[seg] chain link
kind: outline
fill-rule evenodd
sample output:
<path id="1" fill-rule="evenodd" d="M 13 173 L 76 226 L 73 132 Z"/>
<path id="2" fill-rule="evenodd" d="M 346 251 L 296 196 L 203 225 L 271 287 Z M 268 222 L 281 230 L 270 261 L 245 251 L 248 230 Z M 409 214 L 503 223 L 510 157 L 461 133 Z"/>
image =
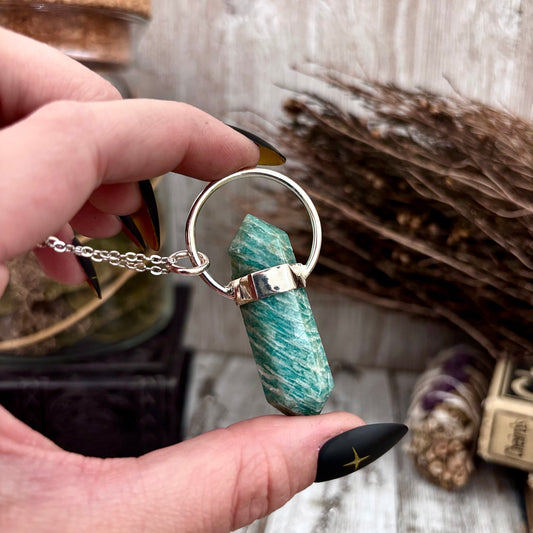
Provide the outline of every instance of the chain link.
<path id="1" fill-rule="evenodd" d="M 67 243 L 53 236 L 49 236 L 39 247 L 47 247 L 59 253 L 72 253 L 78 256 L 88 258 L 97 263 L 102 262 L 106 262 L 111 265 L 133 270 L 139 272 L 148 272 L 153 275 L 156 276 L 172 273 L 189 276 L 197 276 L 202 274 L 209 266 L 209 260 L 207 256 L 200 252 L 199 255 L 202 263 L 198 265 L 194 264 L 191 254 L 186 250 L 177 251 L 169 256 L 152 255 L 148 256 L 143 253 L 130 252 L 122 253 L 116 250 L 109 250 L 95 249 L 86 245 L 76 245 Z M 178 261 L 181 259 L 189 259 L 194 265 L 190 267 L 181 266 Z"/>

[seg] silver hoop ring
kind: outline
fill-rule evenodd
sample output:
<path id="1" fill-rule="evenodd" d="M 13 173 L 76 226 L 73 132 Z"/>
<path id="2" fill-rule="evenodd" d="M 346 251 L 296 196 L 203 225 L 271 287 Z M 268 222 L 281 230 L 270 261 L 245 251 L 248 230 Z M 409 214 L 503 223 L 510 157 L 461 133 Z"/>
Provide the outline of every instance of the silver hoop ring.
<path id="1" fill-rule="evenodd" d="M 197 251 L 195 230 L 199 213 L 211 195 L 229 182 L 253 176 L 258 176 L 281 184 L 295 194 L 304 206 L 309 216 L 312 228 L 313 236 L 309 258 L 302 270 L 302 278 L 307 278 L 315 266 L 319 257 L 322 240 L 322 230 L 319 215 L 310 197 L 299 185 L 285 175 L 273 170 L 261 168 L 243 170 L 211 183 L 201 192 L 192 205 L 187 218 L 185 236 L 187 249 L 193 265 L 200 267 L 203 263 L 201 253 Z M 232 298 L 230 285 L 224 286 L 217 282 L 205 269 L 200 276 L 206 283 L 219 293 L 228 298 Z"/>

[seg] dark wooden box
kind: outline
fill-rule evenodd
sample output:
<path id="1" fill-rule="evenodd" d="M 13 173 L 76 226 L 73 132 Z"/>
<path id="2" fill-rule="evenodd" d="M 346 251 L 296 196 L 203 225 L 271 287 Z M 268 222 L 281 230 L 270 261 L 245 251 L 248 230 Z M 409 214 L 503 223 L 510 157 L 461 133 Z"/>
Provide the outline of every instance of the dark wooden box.
<path id="1" fill-rule="evenodd" d="M 182 419 L 186 390 L 188 369 L 191 353 L 181 345 L 189 300 L 189 289 L 180 285 L 176 289 L 174 314 L 166 328 L 145 342 L 126 350 L 54 362 L 53 358 L 45 358 L 40 362 L 11 359 L 0 364 L 0 403 L 17 417 L 67 450 L 91 456 L 108 457 L 137 456 L 155 449 L 178 442 L 182 439 Z"/>

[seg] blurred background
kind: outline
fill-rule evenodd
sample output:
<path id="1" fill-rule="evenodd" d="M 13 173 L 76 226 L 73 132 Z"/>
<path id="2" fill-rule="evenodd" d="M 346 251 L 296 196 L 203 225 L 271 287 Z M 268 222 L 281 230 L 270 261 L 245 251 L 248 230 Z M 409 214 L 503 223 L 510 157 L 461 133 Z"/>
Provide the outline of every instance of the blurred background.
<path id="1" fill-rule="evenodd" d="M 396 85 L 407 90 L 427 90 L 433 93 L 482 102 L 529 120 L 533 117 L 533 96 L 531 76 L 533 65 L 532 7 L 530 2 L 472 1 L 451 2 L 408 0 L 404 1 L 310 0 L 304 3 L 271 0 L 190 2 L 153 0 L 153 18 L 143 36 L 139 50 L 139 62 L 161 81 L 170 97 L 195 105 L 223 120 L 249 129 L 278 145 L 278 128 L 289 119 L 282 109 L 286 99 L 298 93 L 316 92 L 328 99 L 347 103 L 348 97 L 302 70 L 310 65 L 328 68 L 343 75 Z M 334 294 L 313 291 L 313 276 L 308 280 L 313 306 L 329 358 L 376 366 L 420 370 L 437 350 L 464 336 L 461 332 L 444 324 L 382 309 Z M 193 306 L 186 341 L 200 349 L 247 354 L 248 346 L 240 316 L 232 306 L 195 279 Z M 200 243 L 212 256 L 213 270 L 224 280 L 225 248 L 233 236 L 232 216 L 242 217 L 229 205 L 203 216 Z M 179 248 L 183 246 L 183 225 L 188 207 L 202 185 L 178 178 L 173 185 L 173 208 Z"/>

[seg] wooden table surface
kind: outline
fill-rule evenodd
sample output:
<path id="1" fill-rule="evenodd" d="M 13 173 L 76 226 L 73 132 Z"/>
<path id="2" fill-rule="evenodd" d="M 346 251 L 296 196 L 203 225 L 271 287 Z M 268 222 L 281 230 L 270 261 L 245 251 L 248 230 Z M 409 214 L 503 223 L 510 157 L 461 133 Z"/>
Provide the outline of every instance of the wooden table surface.
<path id="1" fill-rule="evenodd" d="M 510 470 L 485 463 L 481 463 L 465 488 L 453 493 L 434 486 L 420 477 L 400 444 L 384 456 L 356 474 L 332 481 L 313 485 L 296 496 L 282 508 L 269 516 L 239 531 L 243 533 L 511 533 L 524 533 L 525 527 L 520 501 L 520 492 Z M 193 365 L 191 385 L 187 406 L 187 438 L 251 417 L 276 413 L 264 400 L 253 359 L 240 356 L 227 356 L 204 352 L 196 355 Z M 324 411 L 345 410 L 359 414 L 366 422 L 403 421 L 412 388 L 417 376 L 416 372 L 356 367 L 332 363 L 335 389 Z"/>

